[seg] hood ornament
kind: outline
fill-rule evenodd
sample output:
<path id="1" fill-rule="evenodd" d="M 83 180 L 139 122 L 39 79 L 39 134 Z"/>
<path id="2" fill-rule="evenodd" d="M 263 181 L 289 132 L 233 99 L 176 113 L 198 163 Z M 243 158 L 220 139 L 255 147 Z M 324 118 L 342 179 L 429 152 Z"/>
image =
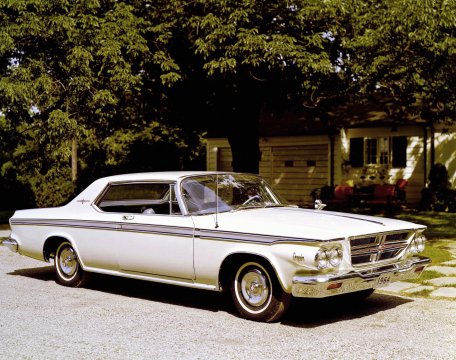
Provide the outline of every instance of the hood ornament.
<path id="1" fill-rule="evenodd" d="M 321 201 L 322 200 L 317 199 L 316 201 L 315 199 L 314 206 L 316 210 L 322 210 L 324 207 L 328 206 Z"/>

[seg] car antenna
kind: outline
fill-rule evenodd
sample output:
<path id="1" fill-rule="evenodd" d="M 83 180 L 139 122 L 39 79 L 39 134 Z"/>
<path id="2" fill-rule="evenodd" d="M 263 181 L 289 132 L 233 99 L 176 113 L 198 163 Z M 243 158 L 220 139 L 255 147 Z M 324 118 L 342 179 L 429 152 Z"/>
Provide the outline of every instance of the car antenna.
<path id="1" fill-rule="evenodd" d="M 218 176 L 218 172 L 216 175 L 216 205 L 215 222 L 215 228 L 218 228 L 219 226 L 218 222 L 219 200 L 219 193 Z"/>

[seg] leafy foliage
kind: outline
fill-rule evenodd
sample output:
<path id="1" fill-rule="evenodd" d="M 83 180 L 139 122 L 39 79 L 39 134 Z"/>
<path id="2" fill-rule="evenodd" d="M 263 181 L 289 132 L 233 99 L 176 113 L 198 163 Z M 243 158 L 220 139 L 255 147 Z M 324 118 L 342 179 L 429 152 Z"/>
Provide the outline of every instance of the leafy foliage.
<path id="1" fill-rule="evenodd" d="M 150 43 L 162 35 L 160 29 L 156 29 L 145 19 L 136 15 L 137 8 L 125 1 L 43 1 L 8 0 L 0 4 L 0 37 L 3 41 L 0 47 L 1 70 L 0 85 L 0 102 L 2 110 L 9 122 L 1 125 L 7 132 L 13 123 L 17 146 L 2 167 L 14 168 L 20 181 L 30 184 L 38 206 L 61 204 L 71 196 L 76 187 L 71 178 L 70 159 L 72 155 L 72 142 L 77 142 L 80 149 L 88 148 L 107 152 L 106 162 L 109 166 L 119 144 L 109 140 L 139 139 L 148 129 L 148 122 L 152 124 L 154 115 L 141 112 L 141 94 L 146 61 L 163 79 L 163 83 L 168 84 L 172 66 L 161 50 L 155 51 L 150 49 Z M 79 166 L 82 170 L 95 164 L 86 164 L 87 158 L 79 158 Z M 182 139 L 175 136 L 165 141 L 175 141 L 177 147 L 181 146 Z"/>
<path id="2" fill-rule="evenodd" d="M 179 20 L 182 24 L 183 36 L 176 35 L 177 39 L 185 38 L 194 59 L 189 77 L 201 74 L 211 92 L 202 94 L 204 101 L 195 101 L 206 104 L 217 123 L 208 121 L 207 128 L 228 137 L 233 155 L 233 167 L 235 171 L 258 172 L 259 146 L 258 120 L 262 111 L 280 112 L 289 107 L 303 108 L 303 104 L 316 109 L 323 98 L 333 98 L 340 95 L 341 80 L 332 61 L 337 55 L 330 38 L 325 35 L 332 21 L 337 17 L 340 10 L 335 2 L 281 1 L 274 2 L 247 0 L 243 1 L 195 1 L 185 7 L 184 17 Z"/>
<path id="3" fill-rule="evenodd" d="M 61 204 L 77 189 L 98 176 L 119 172 L 186 168 L 199 166 L 202 152 L 201 134 L 208 131 L 228 138 L 232 148 L 234 170 L 258 172 L 259 148 L 259 115 L 265 111 L 279 113 L 285 109 L 308 113 L 327 122 L 328 128 L 341 126 L 330 112 L 339 104 L 377 95 L 385 99 L 385 110 L 398 122 L 410 117 L 420 116 L 430 121 L 453 121 L 455 117 L 455 40 L 456 6 L 455 1 L 427 0 L 416 2 L 405 0 L 294 0 L 235 0 L 3 0 L 0 5 L 0 106 L 1 168 L 3 180 L 10 183 L 19 180 L 32 191 L 38 206 Z"/>
<path id="4" fill-rule="evenodd" d="M 456 19 L 456 5 L 455 1 L 437 0 L 413 1 L 399 0 L 379 1 L 349 0 L 346 4 L 350 11 L 345 20 L 345 24 L 335 36 L 343 46 L 341 54 L 341 68 L 353 77 L 352 88 L 359 91 L 363 96 L 375 93 L 392 100 L 384 106 L 389 115 L 399 123 L 408 117 L 418 115 L 430 121 L 454 121 L 456 112 L 456 95 L 451 89 L 456 81 L 455 73 L 456 59 L 456 39 L 455 35 Z"/>

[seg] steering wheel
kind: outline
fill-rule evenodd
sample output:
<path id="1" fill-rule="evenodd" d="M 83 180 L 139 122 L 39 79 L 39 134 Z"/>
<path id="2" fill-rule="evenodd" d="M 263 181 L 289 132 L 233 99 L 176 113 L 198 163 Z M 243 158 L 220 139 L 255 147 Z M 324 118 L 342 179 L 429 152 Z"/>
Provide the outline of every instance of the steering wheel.
<path id="1" fill-rule="evenodd" d="M 247 204 L 254 200 L 261 200 L 261 197 L 258 195 L 254 195 L 250 197 L 242 204 L 242 206 Z"/>

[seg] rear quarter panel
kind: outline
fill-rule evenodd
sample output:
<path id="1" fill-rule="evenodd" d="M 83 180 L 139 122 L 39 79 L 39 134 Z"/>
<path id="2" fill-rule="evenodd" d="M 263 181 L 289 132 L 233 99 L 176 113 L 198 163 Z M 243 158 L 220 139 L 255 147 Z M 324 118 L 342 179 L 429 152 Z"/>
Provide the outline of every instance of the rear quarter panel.
<path id="1" fill-rule="evenodd" d="M 59 237 L 73 244 L 83 268 L 96 268 L 117 270 L 117 249 L 115 245 L 117 231 L 96 228 L 99 226 L 89 227 L 98 221 L 105 221 L 112 224 L 120 219 L 119 215 L 108 215 L 104 218 L 100 218 L 100 214 L 90 205 L 85 204 L 83 209 L 76 210 L 68 206 L 59 208 L 21 210 L 16 212 L 10 220 L 12 233 L 11 237 L 19 243 L 19 253 L 40 260 L 44 260 L 44 248 L 46 240 L 52 237 Z"/>

